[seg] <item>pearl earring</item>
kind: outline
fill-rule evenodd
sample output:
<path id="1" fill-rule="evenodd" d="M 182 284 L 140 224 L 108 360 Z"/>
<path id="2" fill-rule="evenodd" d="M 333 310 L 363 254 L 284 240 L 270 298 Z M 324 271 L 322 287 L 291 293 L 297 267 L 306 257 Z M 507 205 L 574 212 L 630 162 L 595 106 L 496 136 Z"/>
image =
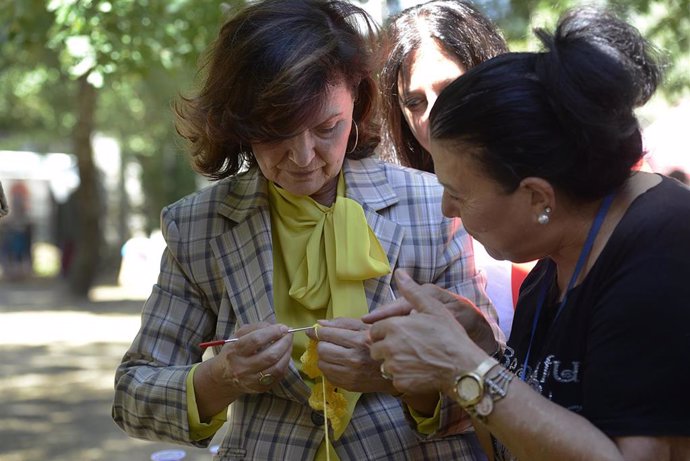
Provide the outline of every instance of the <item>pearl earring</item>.
<path id="1" fill-rule="evenodd" d="M 543 212 L 538 215 L 537 220 L 539 224 L 544 225 L 548 224 L 550 222 L 550 218 L 551 208 L 547 206 L 548 207 L 545 207 Z"/>

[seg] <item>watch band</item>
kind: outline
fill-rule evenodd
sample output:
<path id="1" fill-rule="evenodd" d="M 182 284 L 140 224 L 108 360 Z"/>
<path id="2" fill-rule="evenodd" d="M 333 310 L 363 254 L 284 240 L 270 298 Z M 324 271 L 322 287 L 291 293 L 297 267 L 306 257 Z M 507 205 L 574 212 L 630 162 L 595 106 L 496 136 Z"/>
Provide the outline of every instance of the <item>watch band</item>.
<path id="1" fill-rule="evenodd" d="M 499 363 L 494 357 L 490 356 L 485 359 L 485 360 L 481 362 L 473 372 L 481 378 L 484 379 L 486 374 L 495 366 L 499 365 Z"/>
<path id="2" fill-rule="evenodd" d="M 457 399 L 461 406 L 473 417 L 483 421 L 493 412 L 495 402 L 503 398 L 507 395 L 507 390 L 510 383 L 515 375 L 500 365 L 497 360 L 492 357 L 488 357 L 478 365 L 475 370 L 463 373 L 455 380 L 455 391 Z M 469 401 L 461 399 L 457 387 L 461 380 L 470 377 L 478 382 L 479 394 L 476 399 Z M 486 376 L 497 366 L 499 366 L 499 371 L 491 377 Z"/>
<path id="3" fill-rule="evenodd" d="M 506 396 L 508 386 L 513 379 L 515 375 L 503 367 L 500 367 L 499 373 L 492 377 L 484 377 L 484 393 L 481 400 L 474 405 L 466 409 L 472 416 L 484 422 L 494 409 L 494 404 Z"/>

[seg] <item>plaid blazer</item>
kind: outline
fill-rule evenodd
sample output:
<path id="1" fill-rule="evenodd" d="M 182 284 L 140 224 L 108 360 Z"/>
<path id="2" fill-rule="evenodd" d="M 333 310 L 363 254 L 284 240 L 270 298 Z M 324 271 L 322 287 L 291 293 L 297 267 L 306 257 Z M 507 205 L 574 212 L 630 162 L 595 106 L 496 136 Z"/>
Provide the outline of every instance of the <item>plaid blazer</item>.
<path id="1" fill-rule="evenodd" d="M 266 181 L 256 168 L 235 177 L 224 179 L 162 210 L 162 228 L 167 243 L 157 284 L 143 307 L 142 326 L 116 372 L 113 417 L 116 423 L 132 437 L 204 446 L 211 441 L 190 441 L 186 401 L 185 379 L 192 365 L 203 359 L 198 343 L 211 339 L 230 337 L 239 326 L 262 321 L 275 322 L 272 285 L 273 265 L 270 216 Z M 368 223 L 388 255 L 392 268 L 405 268 L 417 282 L 434 282 L 474 301 L 487 316 L 495 320 L 495 312 L 485 293 L 483 276 L 475 272 L 471 240 L 458 221 L 445 218 L 440 214 L 442 189 L 435 176 L 372 159 L 346 160 L 343 167 L 347 196 L 362 204 Z M 348 427 L 334 446 L 341 460 L 470 460 L 484 459 L 466 415 L 449 399 L 443 398 L 440 429 L 429 437 L 418 433 L 399 400 L 386 394 L 372 393 L 361 396 Z M 230 406 L 228 429 L 216 459 L 229 460 L 312 460 L 324 437 L 322 418 L 308 406 L 309 389 L 292 362 L 287 376 L 268 393 L 243 396 Z M 391 301 L 396 289 L 390 274 L 363 282 L 370 310 Z M 494 324 L 496 337 L 502 336 Z"/>

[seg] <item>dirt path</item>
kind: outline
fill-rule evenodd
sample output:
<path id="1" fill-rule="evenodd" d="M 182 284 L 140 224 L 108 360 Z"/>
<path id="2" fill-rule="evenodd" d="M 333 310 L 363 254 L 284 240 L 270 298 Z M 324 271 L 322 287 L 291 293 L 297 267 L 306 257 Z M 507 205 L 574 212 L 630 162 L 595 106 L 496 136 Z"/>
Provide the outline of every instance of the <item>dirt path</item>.
<path id="1" fill-rule="evenodd" d="M 143 300 L 141 293 L 126 292 L 116 287 L 101 287 L 95 291 L 93 301 L 76 301 L 67 295 L 59 280 L 35 280 L 28 282 L 12 283 L 0 281 L 0 461 L 148 461 L 153 452 L 166 449 L 182 449 L 186 451 L 185 461 L 209 461 L 213 458 L 207 450 L 131 439 L 115 425 L 110 416 L 114 371 L 139 325 L 139 314 Z"/>

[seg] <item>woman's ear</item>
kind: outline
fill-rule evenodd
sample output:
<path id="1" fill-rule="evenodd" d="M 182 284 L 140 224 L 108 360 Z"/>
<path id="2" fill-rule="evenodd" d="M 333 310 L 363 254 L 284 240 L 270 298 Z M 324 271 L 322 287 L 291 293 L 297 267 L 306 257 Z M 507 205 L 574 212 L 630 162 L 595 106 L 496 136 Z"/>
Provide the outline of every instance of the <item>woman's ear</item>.
<path id="1" fill-rule="evenodd" d="M 549 216 L 556 210 L 556 195 L 553 187 L 546 179 L 535 177 L 526 177 L 520 183 L 519 187 L 526 195 L 530 202 L 530 206 L 535 217 L 540 224 L 544 224 L 544 220 L 548 223 Z"/>

